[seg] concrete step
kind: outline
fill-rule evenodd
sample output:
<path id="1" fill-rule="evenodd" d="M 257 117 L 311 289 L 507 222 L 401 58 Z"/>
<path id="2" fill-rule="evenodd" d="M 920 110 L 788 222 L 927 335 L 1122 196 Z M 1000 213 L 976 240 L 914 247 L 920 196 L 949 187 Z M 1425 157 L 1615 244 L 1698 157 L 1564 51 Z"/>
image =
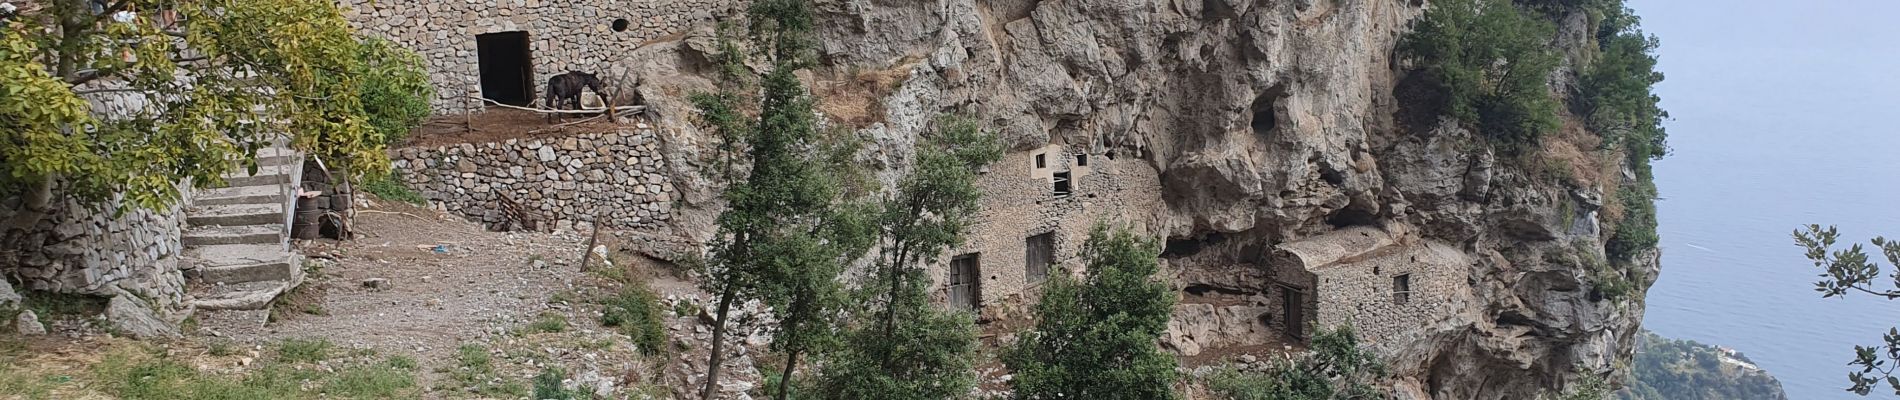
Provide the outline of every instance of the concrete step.
<path id="1" fill-rule="evenodd" d="M 274 299 L 287 291 L 292 287 L 289 282 L 279 281 L 267 281 L 236 284 L 212 285 L 203 287 L 191 304 L 196 308 L 202 310 L 266 310 Z"/>
<path id="2" fill-rule="evenodd" d="M 190 246 L 228 245 L 241 244 L 265 244 L 280 246 L 284 243 L 286 232 L 284 225 L 280 224 L 231 226 L 211 226 L 190 228 L 183 233 L 183 245 Z"/>
<path id="3" fill-rule="evenodd" d="M 200 207 L 194 207 L 187 211 L 187 223 L 193 226 L 235 226 L 281 224 L 285 221 L 284 206 L 280 204 L 238 204 L 234 205 L 219 205 Z"/>
<path id="4" fill-rule="evenodd" d="M 261 166 L 255 175 L 251 174 L 246 170 L 239 170 L 223 176 L 226 181 L 226 187 L 260 186 L 265 185 L 275 186 L 290 183 L 292 166 L 284 165 L 276 166 Z M 301 166 L 294 166 L 300 169 Z"/>
<path id="5" fill-rule="evenodd" d="M 271 148 L 260 149 L 256 156 L 257 161 L 260 166 L 279 166 L 290 165 L 302 162 L 302 155 L 288 148 L 280 147 L 269 147 Z"/>
<path id="6" fill-rule="evenodd" d="M 250 186 L 209 189 L 199 192 L 192 200 L 193 205 L 204 206 L 241 204 L 272 204 L 283 203 L 286 196 L 281 186 L 273 185 L 265 185 L 263 186 Z"/>

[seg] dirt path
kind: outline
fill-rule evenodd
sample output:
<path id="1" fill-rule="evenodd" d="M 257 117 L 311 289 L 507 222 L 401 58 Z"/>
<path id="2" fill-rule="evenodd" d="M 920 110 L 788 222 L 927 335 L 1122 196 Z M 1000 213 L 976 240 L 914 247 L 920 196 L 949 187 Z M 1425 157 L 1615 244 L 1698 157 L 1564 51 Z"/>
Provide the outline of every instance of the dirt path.
<path id="1" fill-rule="evenodd" d="M 360 212 L 355 230 L 362 235 L 356 240 L 340 243 L 310 243 L 303 250 L 320 269 L 302 290 L 314 292 L 279 307 L 282 319 L 270 325 L 261 337 L 235 337 L 245 342 L 268 342 L 288 338 L 325 338 L 337 344 L 433 359 L 449 356 L 460 343 L 488 340 L 548 309 L 549 295 L 572 288 L 583 275 L 576 264 L 585 240 L 573 234 L 512 233 L 484 232 L 476 225 L 426 210 L 398 205 L 385 205 L 383 209 Z M 381 279 L 380 288 L 368 287 L 371 279 Z M 327 254 L 334 262 L 322 260 Z"/>

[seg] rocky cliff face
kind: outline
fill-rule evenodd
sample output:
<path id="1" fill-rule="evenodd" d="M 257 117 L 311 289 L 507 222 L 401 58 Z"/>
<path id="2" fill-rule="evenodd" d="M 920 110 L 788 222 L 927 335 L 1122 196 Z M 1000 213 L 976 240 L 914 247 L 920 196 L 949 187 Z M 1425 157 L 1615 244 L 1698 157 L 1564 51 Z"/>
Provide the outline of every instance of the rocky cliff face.
<path id="1" fill-rule="evenodd" d="M 1254 269 L 1265 248 L 1351 226 L 1382 226 L 1456 248 L 1470 263 L 1465 298 L 1444 315 L 1400 338 L 1374 344 L 1395 372 L 1394 390 L 1406 398 L 1525 399 L 1556 391 L 1587 375 L 1604 375 L 1627 361 L 1642 313 L 1642 292 L 1656 276 L 1654 252 L 1621 263 L 1628 274 L 1603 266 L 1605 192 L 1631 176 L 1615 156 L 1596 156 L 1575 118 L 1536 155 L 1508 157 L 1492 153 L 1479 137 L 1451 122 L 1400 118 L 1405 67 L 1393 59 L 1393 47 L 1424 5 L 1412 0 L 936 0 L 932 1 L 820 0 L 823 59 L 831 71 L 899 70 L 909 76 L 883 97 L 879 116 L 861 126 L 890 154 L 902 154 L 914 134 L 941 112 L 980 117 L 1018 151 L 1057 143 L 1136 157 L 1154 167 L 1165 206 L 1131 218 L 1176 243 L 1221 242 L 1170 264 L 1176 270 Z M 644 49 L 656 59 L 704 64 L 690 53 L 709 49 L 700 37 Z M 1252 271 L 1182 275 L 1221 287 L 1248 287 Z M 1534 158 L 1567 156 L 1565 179 L 1536 171 Z M 692 77 L 672 89 L 648 88 L 656 102 L 706 82 Z M 1634 292 L 1610 293 L 1602 288 L 1605 272 L 1633 282 Z M 693 75 L 705 65 L 645 67 L 660 76 Z M 1564 21 L 1566 36 L 1582 36 L 1581 15 Z M 1559 39 L 1559 46 L 1581 46 L 1580 40 Z M 687 184 L 689 203 L 701 188 Z"/>

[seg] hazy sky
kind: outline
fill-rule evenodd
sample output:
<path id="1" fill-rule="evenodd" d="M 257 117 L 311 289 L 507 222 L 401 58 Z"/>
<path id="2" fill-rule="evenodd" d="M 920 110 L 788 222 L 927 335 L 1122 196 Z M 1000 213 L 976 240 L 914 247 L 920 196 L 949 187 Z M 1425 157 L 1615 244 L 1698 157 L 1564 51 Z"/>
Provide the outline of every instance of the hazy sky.
<path id="1" fill-rule="evenodd" d="M 1900 0 L 1719 1 L 1629 0 L 1650 32 L 1662 37 L 1661 66 L 1668 80 L 1657 88 L 1673 118 L 1668 124 L 1674 155 L 1657 164 L 1664 255 L 1662 276 L 1650 294 L 1647 326 L 1667 336 L 1693 339 L 1741 349 L 1783 381 L 1792 399 L 1858 399 L 1841 391 L 1853 344 L 1873 344 L 1887 327 L 1900 325 L 1900 303 L 1861 297 L 1821 300 L 1812 289 L 1815 272 L 1789 238 L 1789 232 L 1806 223 L 1838 224 L 1848 238 L 1860 241 L 1874 235 L 1900 236 L 1900 135 L 1895 128 L 1900 106 Z"/>

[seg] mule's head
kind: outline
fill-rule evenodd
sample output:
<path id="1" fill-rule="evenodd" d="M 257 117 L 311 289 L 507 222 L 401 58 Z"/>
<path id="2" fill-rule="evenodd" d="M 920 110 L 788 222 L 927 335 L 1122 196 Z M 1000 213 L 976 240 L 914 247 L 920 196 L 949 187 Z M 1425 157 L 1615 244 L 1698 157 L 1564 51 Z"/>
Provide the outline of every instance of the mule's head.
<path id="1" fill-rule="evenodd" d="M 589 73 L 575 71 L 574 73 L 586 87 L 597 93 L 601 93 L 603 84 L 601 80 L 596 75 Z"/>

